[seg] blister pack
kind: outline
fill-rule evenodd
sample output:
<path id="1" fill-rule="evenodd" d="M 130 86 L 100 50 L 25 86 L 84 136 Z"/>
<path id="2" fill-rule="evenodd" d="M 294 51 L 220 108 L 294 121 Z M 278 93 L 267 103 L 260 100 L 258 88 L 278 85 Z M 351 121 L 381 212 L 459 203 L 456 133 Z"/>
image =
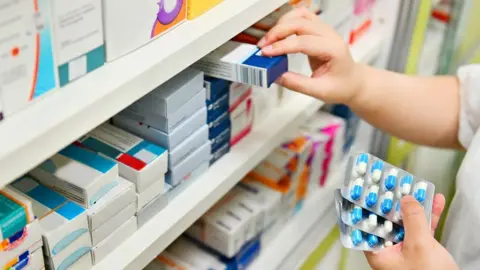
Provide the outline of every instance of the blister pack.
<path id="1" fill-rule="evenodd" d="M 341 218 L 342 222 L 353 229 L 358 229 L 366 233 L 375 235 L 393 243 L 398 243 L 403 241 L 405 232 L 403 227 L 373 213 L 356 205 L 342 197 L 340 188 L 335 191 L 335 203 L 338 216 Z"/>
<path id="2" fill-rule="evenodd" d="M 348 163 L 345 177 L 344 186 L 341 190 L 342 196 L 353 203 L 378 215 L 397 224 L 402 225 L 400 210 L 400 201 L 403 196 L 408 195 L 414 196 L 419 203 L 424 207 L 427 219 L 430 224 L 435 187 L 432 183 L 428 182 L 421 178 L 412 175 L 376 157 L 366 153 L 361 153 L 356 155 L 351 156 Z"/>
<path id="3" fill-rule="evenodd" d="M 366 251 L 377 251 L 382 249 L 393 245 L 393 242 L 386 240 L 373 234 L 370 234 L 355 228 L 351 227 L 347 225 L 343 222 L 341 216 L 338 219 L 338 224 L 340 231 L 340 239 L 344 247 L 351 249 Z"/>

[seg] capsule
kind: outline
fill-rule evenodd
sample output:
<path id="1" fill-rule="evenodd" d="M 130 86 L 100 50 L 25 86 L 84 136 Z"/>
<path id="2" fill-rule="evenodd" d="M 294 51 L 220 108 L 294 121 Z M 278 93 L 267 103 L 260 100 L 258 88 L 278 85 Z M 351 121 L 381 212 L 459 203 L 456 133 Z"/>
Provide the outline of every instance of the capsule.
<path id="1" fill-rule="evenodd" d="M 405 236 L 405 232 L 403 227 L 400 227 L 397 232 L 395 236 L 395 241 L 397 242 L 401 242 L 403 241 Z"/>
<path id="2" fill-rule="evenodd" d="M 404 195 L 410 194 L 412 184 L 413 180 L 413 177 L 410 175 L 405 175 L 401 180 L 400 186 L 401 190 L 401 194 Z"/>
<path id="3" fill-rule="evenodd" d="M 385 241 L 385 245 L 384 243 L 385 247 L 389 247 L 393 246 L 393 243 L 390 241 Z"/>
<path id="4" fill-rule="evenodd" d="M 414 189 L 414 196 L 415 198 L 418 202 L 422 203 L 425 201 L 426 195 L 427 183 L 423 181 L 416 183 Z"/>
<path id="5" fill-rule="evenodd" d="M 353 224 L 355 225 L 359 223 L 362 220 L 363 216 L 362 208 L 358 206 L 355 206 L 352 211 L 351 214 L 351 219 Z"/>
<path id="6" fill-rule="evenodd" d="M 398 222 L 401 218 L 400 205 L 400 201 L 397 201 L 396 203 L 395 214 L 393 218 L 394 221 Z"/>
<path id="7" fill-rule="evenodd" d="M 351 234 L 351 239 L 354 246 L 358 246 L 359 245 L 363 242 L 363 238 L 362 233 L 360 230 L 353 230 Z"/>
<path id="8" fill-rule="evenodd" d="M 392 232 L 393 230 L 393 223 L 391 221 L 387 220 L 385 220 L 384 225 L 385 234 L 386 232 L 387 234 Z"/>
<path id="9" fill-rule="evenodd" d="M 381 208 L 382 213 L 386 215 L 387 214 L 392 210 L 393 204 L 393 194 L 391 191 L 387 191 L 384 196 L 383 201 L 380 208 Z"/>
<path id="10" fill-rule="evenodd" d="M 389 190 L 393 190 L 395 188 L 397 179 L 398 171 L 395 169 L 391 169 L 389 173 L 384 182 L 385 189 L 391 191 Z"/>
<path id="11" fill-rule="evenodd" d="M 370 208 L 375 206 L 377 204 L 379 187 L 376 185 L 372 185 L 369 189 L 369 191 L 365 200 L 365 205 Z"/>
<path id="12" fill-rule="evenodd" d="M 356 173 L 361 176 L 365 175 L 365 174 L 367 170 L 368 162 L 368 155 L 364 153 L 365 154 L 360 154 L 357 158 L 355 169 Z"/>
<path id="13" fill-rule="evenodd" d="M 376 227 L 378 222 L 377 219 L 377 215 L 376 215 L 372 213 L 371 213 L 368 218 L 368 226 L 372 228 Z"/>
<path id="14" fill-rule="evenodd" d="M 370 234 L 369 234 L 367 238 L 367 243 L 369 247 L 374 248 L 379 244 L 379 240 L 377 236 Z"/>
<path id="15" fill-rule="evenodd" d="M 363 189 L 364 180 L 361 178 L 357 178 L 354 182 L 350 193 L 352 200 L 356 201 L 359 200 L 362 195 Z"/>
<path id="16" fill-rule="evenodd" d="M 371 168 L 371 178 L 373 182 L 377 183 L 379 182 L 381 178 L 384 165 L 383 161 L 377 160 L 373 165 Z"/>

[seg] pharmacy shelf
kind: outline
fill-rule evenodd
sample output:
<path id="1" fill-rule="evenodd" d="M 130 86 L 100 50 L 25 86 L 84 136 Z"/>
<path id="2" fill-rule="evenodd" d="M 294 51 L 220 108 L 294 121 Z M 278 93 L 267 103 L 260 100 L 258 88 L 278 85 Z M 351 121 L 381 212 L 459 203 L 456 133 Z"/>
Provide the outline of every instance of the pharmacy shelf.
<path id="1" fill-rule="evenodd" d="M 204 175 L 192 182 L 172 199 L 167 207 L 157 214 L 131 237 L 99 264 L 93 269 L 141 269 L 145 266 L 179 236 L 195 221 L 200 217 L 276 147 L 283 141 L 285 135 L 295 131 L 311 112 L 319 109 L 323 103 L 312 98 L 299 94 L 295 94 L 281 107 L 274 108 L 258 127 L 226 155 L 210 168 Z"/>
<path id="2" fill-rule="evenodd" d="M 61 89 L 52 92 L 28 108 L 4 120 L 0 125 L 0 188 L 26 172 L 83 134 L 94 128 L 196 61 L 283 4 L 287 0 L 225 0 L 224 2 L 194 21 L 185 22 L 156 40 L 128 55 L 110 63 Z"/>
<path id="3" fill-rule="evenodd" d="M 351 48 L 351 53 L 353 57 L 357 62 L 361 62 L 367 64 L 371 64 L 378 58 L 382 55 L 382 50 L 384 39 L 382 35 L 381 28 L 373 28 L 356 42 Z"/>
<path id="4" fill-rule="evenodd" d="M 302 208 L 266 246 L 262 246 L 261 252 L 258 258 L 249 266 L 249 270 L 277 269 L 282 270 L 299 269 L 303 263 L 317 246 L 329 233 L 336 223 L 336 218 L 334 206 L 334 189 L 339 186 L 343 178 L 344 170 L 347 162 L 341 162 L 335 169 L 327 181 L 328 185 L 313 192 L 308 196 Z"/>

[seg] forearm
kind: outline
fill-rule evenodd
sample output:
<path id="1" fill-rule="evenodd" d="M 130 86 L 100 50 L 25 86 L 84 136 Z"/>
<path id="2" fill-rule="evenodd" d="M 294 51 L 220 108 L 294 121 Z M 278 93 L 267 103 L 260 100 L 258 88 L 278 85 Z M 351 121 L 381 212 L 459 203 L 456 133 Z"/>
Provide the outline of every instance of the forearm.
<path id="1" fill-rule="evenodd" d="M 359 70 L 365 80 L 358 95 L 347 105 L 362 118 L 376 127 L 394 136 L 419 144 L 438 147 L 461 148 L 457 138 L 459 120 L 459 83 L 457 78 L 453 76 L 425 77 L 409 76 L 388 71 L 380 70 L 365 66 L 361 66 Z"/>

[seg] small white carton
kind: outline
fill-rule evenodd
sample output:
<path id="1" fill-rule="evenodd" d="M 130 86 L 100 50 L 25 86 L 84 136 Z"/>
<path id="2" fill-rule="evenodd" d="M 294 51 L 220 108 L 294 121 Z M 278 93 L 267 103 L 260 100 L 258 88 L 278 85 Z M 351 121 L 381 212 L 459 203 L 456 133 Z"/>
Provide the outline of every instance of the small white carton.
<path id="1" fill-rule="evenodd" d="M 197 268 L 196 266 L 193 266 L 174 255 L 166 251 L 163 251 L 163 252 L 151 261 L 144 269 L 145 270 L 156 270 L 160 269 L 177 270 L 181 270 L 185 269 L 192 270 L 201 270 L 201 268 Z"/>
<path id="2" fill-rule="evenodd" d="M 171 186 L 169 184 L 165 184 L 163 194 L 159 195 L 146 205 L 139 211 L 136 213 L 138 225 L 139 229 L 141 227 L 148 221 L 157 213 L 158 213 L 164 208 L 168 205 L 169 200 L 169 196 L 168 192 L 171 190 Z"/>
<path id="3" fill-rule="evenodd" d="M 136 205 L 134 201 L 131 204 L 125 207 L 119 212 L 113 216 L 107 221 L 102 225 L 95 230 L 91 232 L 92 246 L 96 246 L 110 236 L 115 230 L 121 226 L 135 215 L 136 211 Z"/>
<path id="4" fill-rule="evenodd" d="M 36 250 L 31 247 L 36 247 L 40 248 L 43 244 L 42 239 L 42 228 L 41 228 L 38 220 L 34 220 L 34 221 L 27 225 L 25 231 L 29 233 L 21 239 L 15 242 L 15 245 L 8 246 L 5 250 L 0 250 L 0 268 L 3 269 L 8 265 L 12 266 L 19 262 L 25 257 L 30 255 Z"/>
<path id="5" fill-rule="evenodd" d="M 164 184 L 161 182 L 157 182 L 152 185 L 145 191 L 143 193 L 137 194 L 137 211 L 139 211 L 142 209 L 150 202 L 155 198 L 160 195 L 164 192 Z"/>
<path id="6" fill-rule="evenodd" d="M 226 269 L 226 265 L 218 259 L 218 258 L 207 251 L 201 248 L 195 243 L 183 236 L 179 236 L 167 249 L 167 251 L 175 256 L 188 263 L 202 269 L 216 269 L 214 270 Z"/>

